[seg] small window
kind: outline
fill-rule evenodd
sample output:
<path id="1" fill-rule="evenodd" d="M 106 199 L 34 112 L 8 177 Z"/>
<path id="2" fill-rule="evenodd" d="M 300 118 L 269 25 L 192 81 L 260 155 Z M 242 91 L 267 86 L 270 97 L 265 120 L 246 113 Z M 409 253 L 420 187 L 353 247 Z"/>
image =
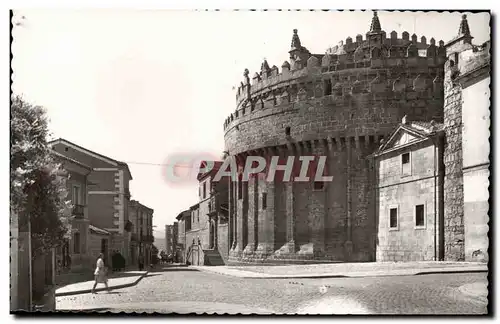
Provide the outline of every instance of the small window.
<path id="1" fill-rule="evenodd" d="M 397 208 L 391 208 L 390 211 L 390 228 L 397 228 L 398 226 L 398 212 Z"/>
<path id="2" fill-rule="evenodd" d="M 291 132 L 291 128 L 290 127 L 286 127 L 285 130 L 285 132 L 286 136 L 290 136 Z"/>
<path id="3" fill-rule="evenodd" d="M 240 178 L 238 182 L 238 199 L 239 201 L 242 197 L 242 179 Z"/>
<path id="4" fill-rule="evenodd" d="M 402 176 L 407 176 L 411 175 L 411 157 L 409 152 L 401 155 L 402 169 Z"/>
<path id="5" fill-rule="evenodd" d="M 206 182 L 204 182 L 203 185 L 203 199 L 206 198 Z"/>
<path id="6" fill-rule="evenodd" d="M 313 189 L 317 191 L 325 189 L 324 188 L 324 182 L 316 181 L 318 182 L 314 182 L 314 186 Z"/>
<path id="7" fill-rule="evenodd" d="M 73 186 L 72 199 L 72 203 L 75 205 L 81 205 L 81 194 L 80 187 L 76 185 Z"/>
<path id="8" fill-rule="evenodd" d="M 262 193 L 262 209 L 266 209 L 267 207 L 267 193 L 263 192 L 265 193 Z"/>
<path id="9" fill-rule="evenodd" d="M 75 254 L 79 254 L 80 252 L 80 234 L 81 233 L 78 232 L 74 233 L 74 252 Z"/>
<path id="10" fill-rule="evenodd" d="M 101 239 L 101 253 L 105 254 L 106 257 L 107 251 L 108 242 L 107 239 Z"/>
<path id="11" fill-rule="evenodd" d="M 324 95 L 327 96 L 332 94 L 332 86 L 331 81 L 330 79 L 326 79 L 325 81 L 324 79 Z"/>
<path id="12" fill-rule="evenodd" d="M 425 226 L 425 217 L 424 206 L 423 204 L 421 205 L 417 205 L 415 208 L 415 224 L 417 227 L 421 227 Z"/>

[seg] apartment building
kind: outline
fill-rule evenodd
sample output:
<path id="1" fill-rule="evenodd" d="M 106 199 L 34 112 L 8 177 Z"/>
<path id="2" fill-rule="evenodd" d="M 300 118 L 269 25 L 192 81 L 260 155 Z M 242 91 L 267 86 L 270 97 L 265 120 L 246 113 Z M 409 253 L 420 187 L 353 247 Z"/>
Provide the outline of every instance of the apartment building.
<path id="1" fill-rule="evenodd" d="M 139 264 L 139 260 L 142 256 L 145 265 L 151 264 L 152 256 L 152 246 L 154 241 L 153 232 L 153 216 L 154 210 L 146 206 L 135 200 L 131 200 L 129 205 L 130 219 L 132 225 L 131 236 L 130 253 L 132 264 L 136 265 Z"/>
<path id="2" fill-rule="evenodd" d="M 85 203 L 87 207 L 78 207 L 77 213 L 87 212 L 88 222 L 103 233 L 109 233 L 104 240 L 99 236 L 99 242 L 92 245 L 101 245 L 106 254 L 116 250 L 122 254 L 129 265 L 130 257 L 129 253 L 131 222 L 130 224 L 128 208 L 130 197 L 129 182 L 133 179 L 129 168 L 127 164 L 80 146 L 65 139 L 60 138 L 49 143 L 53 150 L 58 154 L 91 168 L 90 172 L 87 176 L 86 186 L 75 189 L 76 197 L 82 196 L 85 188 L 87 199 L 79 198 Z M 74 241 L 80 239 L 80 246 L 82 238 L 81 234 L 73 239 Z M 109 255 L 104 256 L 109 259 Z"/>

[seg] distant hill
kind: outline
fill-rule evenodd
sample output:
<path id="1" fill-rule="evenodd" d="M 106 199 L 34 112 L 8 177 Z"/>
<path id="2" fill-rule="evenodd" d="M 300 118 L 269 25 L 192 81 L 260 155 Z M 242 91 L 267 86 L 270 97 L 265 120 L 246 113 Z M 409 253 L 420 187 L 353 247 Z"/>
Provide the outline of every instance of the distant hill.
<path id="1" fill-rule="evenodd" d="M 154 242 L 153 244 L 157 247 L 159 251 L 164 250 L 164 251 L 166 250 L 166 246 L 165 237 L 162 237 L 154 236 Z"/>

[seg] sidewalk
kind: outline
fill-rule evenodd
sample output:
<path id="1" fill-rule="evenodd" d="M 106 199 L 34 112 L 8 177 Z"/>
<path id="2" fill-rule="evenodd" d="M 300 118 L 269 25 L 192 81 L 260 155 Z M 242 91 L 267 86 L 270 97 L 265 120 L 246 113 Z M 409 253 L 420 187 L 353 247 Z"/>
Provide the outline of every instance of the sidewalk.
<path id="1" fill-rule="evenodd" d="M 377 262 L 355 263 L 343 263 L 296 265 L 270 266 L 189 266 L 198 270 L 243 278 L 283 279 L 294 278 L 324 278 L 347 277 L 366 277 L 389 276 L 418 275 L 436 273 L 488 272 L 487 264 L 476 262 L 460 262 L 430 261 L 428 262 Z"/>
<path id="2" fill-rule="evenodd" d="M 137 284 L 142 278 L 148 274 L 148 271 L 128 271 L 120 273 L 119 272 L 119 276 L 114 278 L 112 277 L 108 279 L 108 285 L 110 289 L 118 289 L 133 286 Z M 81 282 L 67 285 L 56 290 L 56 297 L 72 295 L 90 293 L 94 283 L 93 279 L 89 281 Z M 103 284 L 97 284 L 96 292 L 107 290 L 106 289 Z"/>

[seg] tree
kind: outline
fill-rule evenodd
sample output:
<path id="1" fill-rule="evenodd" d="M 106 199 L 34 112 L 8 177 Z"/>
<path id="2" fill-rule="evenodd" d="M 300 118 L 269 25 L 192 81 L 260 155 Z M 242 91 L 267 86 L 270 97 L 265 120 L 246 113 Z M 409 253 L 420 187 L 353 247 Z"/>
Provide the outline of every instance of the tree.
<path id="1" fill-rule="evenodd" d="M 66 199 L 68 195 L 66 187 L 67 174 L 54 159 L 47 141 L 49 135 L 47 113 L 42 107 L 29 104 L 19 96 L 13 96 L 11 103 L 10 179 L 10 202 L 13 213 L 19 215 L 21 226 L 29 221 L 31 225 L 31 232 L 33 257 L 57 245 L 70 233 L 70 211 L 71 205 Z"/>

